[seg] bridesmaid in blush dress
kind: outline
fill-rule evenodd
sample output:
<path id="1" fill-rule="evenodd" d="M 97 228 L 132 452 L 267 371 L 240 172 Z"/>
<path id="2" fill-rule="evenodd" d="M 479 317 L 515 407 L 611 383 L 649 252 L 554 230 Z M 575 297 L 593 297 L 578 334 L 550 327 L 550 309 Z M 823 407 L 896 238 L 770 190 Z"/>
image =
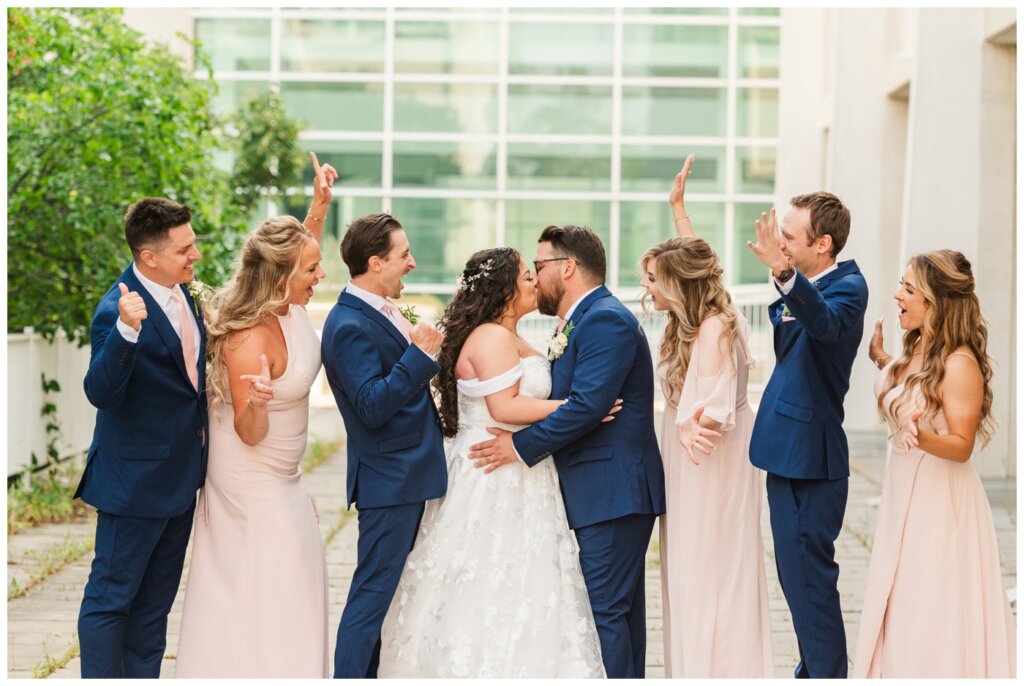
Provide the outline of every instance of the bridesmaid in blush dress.
<path id="1" fill-rule="evenodd" d="M 992 369 L 986 352 L 987 331 L 976 295 L 970 263 L 958 251 L 940 250 L 912 257 L 896 293 L 901 328 L 905 330 L 902 353 L 894 359 L 884 352 L 880 319 L 876 326 L 868 356 L 881 369 L 875 385 L 879 408 L 890 429 L 890 451 L 872 550 L 852 677 L 949 678 L 1013 678 L 1016 673 L 1015 623 L 1003 588 L 994 524 L 986 493 L 971 458 L 977 435 L 985 443 L 991 437 Z"/>
<path id="2" fill-rule="evenodd" d="M 327 577 L 318 516 L 299 467 L 307 443 L 309 391 L 320 368 L 320 342 L 304 308 L 323 274 L 319 241 L 336 171 L 329 165 L 320 166 L 312 154 L 316 175 L 313 203 L 304 225 L 291 216 L 266 219 L 246 240 L 234 278 L 215 300 L 209 331 L 210 452 L 206 480 L 200 496 L 176 662 L 176 677 L 328 677 Z"/>
<path id="3" fill-rule="evenodd" d="M 723 285 L 718 257 L 707 242 L 694 236 L 682 202 L 684 187 L 693 159 L 689 156 L 669 197 L 680 236 L 663 242 L 647 252 L 641 260 L 644 285 L 655 309 L 665 311 L 668 317 L 658 369 L 666 399 L 662 433 L 662 453 L 665 470 L 667 510 L 661 518 L 660 536 L 666 678 L 771 677 L 773 673 L 766 580 L 760 522 L 764 475 L 749 462 L 748 449 L 755 416 L 747 401 L 747 373 L 753 362 L 748 344 L 749 327 Z"/>

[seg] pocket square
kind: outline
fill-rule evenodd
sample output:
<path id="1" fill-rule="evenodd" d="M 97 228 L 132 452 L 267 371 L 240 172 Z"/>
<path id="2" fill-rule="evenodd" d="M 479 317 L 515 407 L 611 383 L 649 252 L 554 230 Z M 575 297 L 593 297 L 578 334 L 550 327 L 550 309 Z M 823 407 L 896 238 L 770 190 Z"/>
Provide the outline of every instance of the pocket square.
<path id="1" fill-rule="evenodd" d="M 782 316 L 781 320 L 783 323 L 796 320 L 796 318 L 792 316 Z"/>

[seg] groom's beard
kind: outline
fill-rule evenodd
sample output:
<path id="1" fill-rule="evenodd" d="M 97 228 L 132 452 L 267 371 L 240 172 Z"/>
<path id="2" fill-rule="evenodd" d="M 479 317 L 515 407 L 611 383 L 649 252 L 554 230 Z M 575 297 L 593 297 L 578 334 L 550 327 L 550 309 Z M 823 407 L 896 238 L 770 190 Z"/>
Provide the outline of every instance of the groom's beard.
<path id="1" fill-rule="evenodd" d="M 548 292 L 548 290 L 542 287 L 538 287 L 538 309 L 543 315 L 556 316 L 559 304 L 565 292 L 565 286 L 559 281 L 553 286 L 553 292 Z"/>

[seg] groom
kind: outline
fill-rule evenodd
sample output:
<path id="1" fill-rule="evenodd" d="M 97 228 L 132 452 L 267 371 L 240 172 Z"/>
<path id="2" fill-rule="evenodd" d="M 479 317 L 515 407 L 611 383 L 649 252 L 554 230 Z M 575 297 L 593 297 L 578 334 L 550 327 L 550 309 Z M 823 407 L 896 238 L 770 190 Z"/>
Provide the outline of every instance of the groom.
<path id="1" fill-rule="evenodd" d="M 426 501 L 446 494 L 447 470 L 439 418 L 429 390 L 430 379 L 440 370 L 435 360 L 444 336 L 425 322 L 413 328 L 391 301 L 401 295 L 402 277 L 417 266 L 401 223 L 383 212 L 353 220 L 343 239 L 340 251 L 352 277 L 324 323 L 321 351 L 324 368 L 347 431 L 347 498 L 349 506 L 358 502 L 357 565 L 339 626 L 335 655 L 335 678 L 375 678 L 379 661 L 381 628 L 416 535 Z"/>
<path id="2" fill-rule="evenodd" d="M 521 459 L 531 467 L 552 456 L 559 476 L 569 526 L 574 529 L 580 549 L 580 561 L 596 623 L 608 678 L 643 678 L 646 646 L 644 562 L 655 518 L 665 511 L 664 476 L 653 420 L 653 370 L 649 345 L 636 318 L 604 285 L 606 269 L 605 251 L 598 236 L 586 226 L 548 226 L 541 234 L 534 264 L 537 272 L 539 309 L 544 314 L 557 315 L 561 321 L 549 357 L 553 357 L 551 398 L 569 400 L 545 419 L 514 434 L 500 429 L 489 429 L 497 438 L 472 446 L 470 457 L 488 472 Z M 624 400 L 613 422 L 601 422 L 618 397 Z"/>
<path id="3" fill-rule="evenodd" d="M 189 208 L 163 198 L 145 198 L 133 204 L 125 214 L 124 231 L 135 260 L 101 299 L 91 323 L 91 357 L 84 383 L 86 396 L 97 409 L 95 430 L 83 476 L 75 495 L 98 509 L 94 559 L 85 589 L 78 622 L 82 678 L 158 678 L 166 643 L 167 618 L 179 585 L 198 489 L 203 483 L 206 466 L 205 330 L 201 311 L 184 285 L 194 280 L 193 263 L 199 259 Z"/>

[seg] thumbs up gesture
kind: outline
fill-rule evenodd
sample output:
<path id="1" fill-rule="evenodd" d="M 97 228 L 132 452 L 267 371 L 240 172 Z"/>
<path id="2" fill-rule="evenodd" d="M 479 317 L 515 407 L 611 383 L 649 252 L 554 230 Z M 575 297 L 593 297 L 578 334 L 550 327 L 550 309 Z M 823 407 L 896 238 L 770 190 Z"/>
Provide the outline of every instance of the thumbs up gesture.
<path id="1" fill-rule="evenodd" d="M 128 287 L 123 283 L 118 283 L 121 295 L 118 302 L 119 317 L 122 322 L 136 331 L 139 331 L 141 327 L 141 322 L 147 318 L 147 311 L 145 303 L 140 294 L 133 291 L 129 291 Z"/>
<path id="2" fill-rule="evenodd" d="M 265 354 L 260 354 L 260 360 L 261 370 L 259 375 L 243 374 L 239 378 L 250 382 L 250 387 L 247 399 L 248 405 L 258 408 L 263 408 L 267 406 L 269 400 L 275 397 L 274 390 L 271 385 L 271 376 L 267 359 Z"/>

